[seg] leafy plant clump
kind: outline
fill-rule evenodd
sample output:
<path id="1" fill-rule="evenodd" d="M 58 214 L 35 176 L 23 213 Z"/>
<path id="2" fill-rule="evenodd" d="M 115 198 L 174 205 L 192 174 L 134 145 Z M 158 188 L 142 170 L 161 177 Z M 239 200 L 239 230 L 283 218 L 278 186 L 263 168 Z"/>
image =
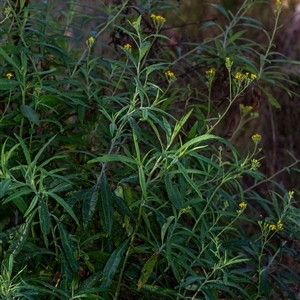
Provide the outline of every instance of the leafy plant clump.
<path id="1" fill-rule="evenodd" d="M 184 43 L 184 47 L 172 45 L 164 29 L 172 22 L 171 11 L 179 13 L 181 7 L 171 1 L 155 1 L 148 6 L 142 1 L 116 1 L 113 5 L 101 0 L 101 17 L 89 15 L 86 4 L 74 1 L 62 8 L 63 23 L 57 15 L 60 3 L 43 2 L 33 5 L 21 0 L 17 5 L 7 0 L 2 10 L 0 52 L 1 76 L 0 83 L 1 134 L 0 185 L 1 206 L 0 215 L 0 254 L 1 258 L 0 293 L 2 299 L 267 299 L 274 297 L 296 299 L 300 276 L 288 261 L 299 255 L 299 247 L 292 242 L 299 239 L 299 210 L 294 199 L 299 191 L 289 191 L 273 177 L 269 178 L 258 170 L 264 165 L 260 143 L 264 137 L 258 132 L 249 132 L 249 149 L 242 151 L 231 142 L 260 114 L 245 100 L 257 91 L 265 95 L 273 106 L 281 107 L 269 86 L 280 88 L 291 94 L 284 82 L 291 82 L 283 69 L 286 60 L 273 47 L 283 5 L 279 0 L 273 13 L 274 29 L 269 34 L 257 18 L 251 18 L 248 11 L 262 2 L 246 0 L 234 14 L 216 3 L 210 5 L 225 21 L 207 20 L 199 30 L 204 40 Z M 239 120 L 230 136 L 223 133 L 233 107 L 238 107 Z M 93 27 L 89 36 L 82 42 L 76 33 L 79 20 Z M 262 44 L 246 34 L 248 30 L 265 36 L 266 43 Z M 267 184 L 274 188 L 264 193 L 256 188 Z M 293 157 L 294 161 L 288 168 L 293 169 L 300 160 Z M 209 28 L 214 33 L 205 35 Z"/>

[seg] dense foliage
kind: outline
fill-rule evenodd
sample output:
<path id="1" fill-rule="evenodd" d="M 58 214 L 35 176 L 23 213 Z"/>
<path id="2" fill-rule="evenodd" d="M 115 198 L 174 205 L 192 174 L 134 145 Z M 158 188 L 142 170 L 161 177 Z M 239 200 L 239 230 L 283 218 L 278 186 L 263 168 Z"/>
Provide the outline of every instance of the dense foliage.
<path id="1" fill-rule="evenodd" d="M 294 84 L 284 70 L 286 59 L 274 46 L 280 15 L 284 8 L 280 0 L 276 1 L 275 9 L 268 8 L 273 17 L 273 28 L 269 34 L 261 22 L 247 14 L 251 8 L 261 5 L 262 1 L 246 0 L 233 13 L 217 3 L 209 7 L 220 17 L 208 19 L 196 28 L 203 39 L 176 43 L 176 38 L 169 36 L 166 27 L 174 12 L 179 15 L 184 3 L 165 1 L 101 1 L 91 15 L 86 4 L 74 0 L 69 3 L 43 2 L 27 5 L 24 0 L 17 6 L 9 0 L 3 2 L 1 25 L 0 58 L 1 77 L 0 82 L 1 135 L 0 184 L 1 207 L 0 214 L 0 254 L 2 262 L 0 277 L 0 294 L 3 299 L 268 299 L 297 299 L 300 275 L 293 265 L 299 253 L 299 209 L 294 200 L 299 191 L 287 191 L 282 183 L 276 181 L 275 174 L 268 178 L 262 172 L 264 161 L 260 144 L 264 137 L 258 132 L 246 130 L 248 124 L 259 117 L 259 113 L 251 103 L 264 95 L 271 105 L 280 108 L 280 101 L 273 92 L 277 88 L 293 95 L 287 83 Z M 228 133 L 228 116 L 235 107 L 239 119 Z M 242 133 L 248 141 L 242 148 L 232 143 Z M 295 157 L 286 169 L 293 170 L 299 162 Z M 265 45 L 252 37 L 264 35 Z M 90 33 L 85 37 L 84 29 L 92 27 Z"/>

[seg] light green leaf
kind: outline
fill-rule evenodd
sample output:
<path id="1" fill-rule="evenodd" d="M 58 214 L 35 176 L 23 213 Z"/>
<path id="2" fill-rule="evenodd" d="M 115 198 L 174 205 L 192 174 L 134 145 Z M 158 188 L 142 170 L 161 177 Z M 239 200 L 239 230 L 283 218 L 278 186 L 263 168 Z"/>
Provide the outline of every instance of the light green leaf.
<path id="1" fill-rule="evenodd" d="M 151 43 L 148 41 L 147 41 L 143 42 L 143 43 L 139 49 L 139 60 L 141 61 L 146 54 L 150 48 L 151 47 Z"/>
<path id="2" fill-rule="evenodd" d="M 158 255 L 157 253 L 154 253 L 147 261 L 144 265 L 141 271 L 141 275 L 138 281 L 138 289 L 141 289 L 147 282 L 156 264 Z"/>
<path id="3" fill-rule="evenodd" d="M 27 209 L 27 210 L 24 215 L 25 218 L 34 210 L 37 203 L 39 199 L 39 195 L 37 193 L 30 202 L 30 204 L 28 208 Z"/>

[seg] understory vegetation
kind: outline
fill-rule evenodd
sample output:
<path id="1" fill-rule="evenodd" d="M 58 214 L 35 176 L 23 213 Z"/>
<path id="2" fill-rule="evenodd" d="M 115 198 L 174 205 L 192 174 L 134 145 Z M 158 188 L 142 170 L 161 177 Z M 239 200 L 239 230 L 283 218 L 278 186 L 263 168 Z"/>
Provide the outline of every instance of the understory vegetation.
<path id="1" fill-rule="evenodd" d="M 66 3 L 46 1 L 35 3 L 1 1 L 0 42 L 0 152 L 0 255 L 1 259 L 0 286 L 1 299 L 224 299 L 299 299 L 300 290 L 299 257 L 300 222 L 299 193 L 295 177 L 299 173 L 297 152 L 289 151 L 291 162 L 270 174 L 264 151 L 264 139 L 268 139 L 257 125 L 261 119 L 263 103 L 279 110 L 282 104 L 278 94 L 298 100 L 294 87 L 297 83 L 297 74 L 288 73 L 286 66 L 298 65 L 277 50 L 276 39 L 285 7 L 279 0 L 272 6 L 266 1 L 246 0 L 230 10 L 217 3 L 201 4 L 204 14 L 199 21 L 182 31 L 177 20 L 184 20 L 185 1 L 158 0 L 148 1 L 137 0 L 82 2 L 75 0 Z M 268 28 L 250 12 L 268 10 Z M 284 173 L 285 180 L 276 179 Z"/>

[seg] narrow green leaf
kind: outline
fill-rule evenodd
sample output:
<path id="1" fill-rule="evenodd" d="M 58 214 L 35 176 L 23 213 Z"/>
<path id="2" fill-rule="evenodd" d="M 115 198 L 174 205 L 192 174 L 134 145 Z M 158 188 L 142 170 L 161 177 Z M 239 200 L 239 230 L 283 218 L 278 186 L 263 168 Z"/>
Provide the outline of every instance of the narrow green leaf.
<path id="1" fill-rule="evenodd" d="M 159 296 L 164 298 L 162 299 L 175 299 L 178 297 L 178 293 L 175 291 L 171 289 L 162 287 L 161 286 L 151 285 L 147 285 L 147 284 L 142 287 L 142 290 L 147 292 L 150 295 L 154 295 Z"/>
<path id="2" fill-rule="evenodd" d="M 130 238 L 128 238 L 122 243 L 114 251 L 111 255 L 106 264 L 103 271 L 103 276 L 101 286 L 103 288 L 109 288 L 111 285 L 114 277 L 118 269 L 119 265 L 122 260 L 125 253 L 128 247 L 130 242 Z"/>
<path id="3" fill-rule="evenodd" d="M 0 55 L 10 64 L 16 69 L 14 70 L 18 70 L 19 68 L 15 61 L 11 58 L 8 55 L 1 46 L 0 48 Z"/>
<path id="4" fill-rule="evenodd" d="M 122 215 L 126 215 L 133 220 L 136 221 L 136 218 L 132 211 L 129 208 L 126 202 L 122 198 L 115 195 L 114 198 L 114 202 L 118 210 Z"/>
<path id="5" fill-rule="evenodd" d="M 147 198 L 147 188 L 145 176 L 143 167 L 141 164 L 138 168 L 139 178 L 139 182 L 142 192 L 142 193 L 145 201 Z"/>
<path id="6" fill-rule="evenodd" d="M 241 30 L 239 31 L 233 35 L 231 36 L 230 37 L 228 40 L 226 45 L 228 46 L 243 35 L 246 31 L 247 33 L 247 30 Z"/>
<path id="7" fill-rule="evenodd" d="M 168 174 L 166 174 L 165 179 L 165 184 L 168 197 L 174 206 L 177 210 L 180 210 L 182 207 L 183 202 L 181 198 L 181 195 L 177 186 L 178 185 L 173 184 Z"/>
<path id="8" fill-rule="evenodd" d="M 48 235 L 50 232 L 50 216 L 48 208 L 45 203 L 43 199 L 40 196 L 39 199 L 39 206 L 38 208 L 40 225 L 42 232 L 44 235 Z"/>
<path id="9" fill-rule="evenodd" d="M 259 289 L 262 293 L 262 294 L 258 296 L 266 296 L 268 297 L 270 295 L 271 287 L 268 279 L 269 275 L 269 271 L 268 267 L 265 267 L 263 271 L 262 271 L 260 275 L 261 277 L 260 283 L 260 287 Z"/>
<path id="10" fill-rule="evenodd" d="M 73 244 L 69 233 L 59 219 L 56 218 L 60 235 L 62 247 L 67 260 L 73 272 L 77 272 L 78 271 L 80 266 L 79 265 L 78 261 L 76 260 L 74 255 L 75 253 L 75 249 L 76 249 Z"/>
<path id="11" fill-rule="evenodd" d="M 141 132 L 140 128 L 137 123 L 135 119 L 130 116 L 129 115 L 128 120 L 130 125 L 136 135 L 138 141 L 139 140 L 141 139 Z"/>
<path id="12" fill-rule="evenodd" d="M 172 144 L 175 138 L 182 129 L 182 128 L 189 118 L 193 110 L 191 110 L 185 115 L 177 122 L 176 123 L 171 137 L 170 144 Z"/>
<path id="13" fill-rule="evenodd" d="M 71 270 L 70 265 L 64 251 L 62 251 L 60 247 L 58 247 L 60 250 L 62 260 L 61 265 L 61 272 L 63 280 L 62 281 L 60 284 L 60 290 L 63 290 L 64 292 L 69 294 L 70 289 L 69 291 L 70 284 L 72 280 L 73 275 Z M 66 300 L 70 298 L 68 298 L 63 299 Z"/>
<path id="14" fill-rule="evenodd" d="M 139 60 L 141 61 L 148 51 L 151 46 L 151 43 L 149 41 L 145 41 L 145 43 L 144 41 L 139 49 Z"/>
<path id="15" fill-rule="evenodd" d="M 201 198 L 202 196 L 202 195 L 196 184 L 194 182 L 190 177 L 188 174 L 188 173 L 185 167 L 178 161 L 177 160 L 176 164 L 181 172 L 181 173 L 184 177 L 186 180 L 197 193 Z"/>
<path id="16" fill-rule="evenodd" d="M 196 147 L 200 147 L 196 145 L 198 144 L 205 141 L 212 139 L 221 140 L 222 142 L 222 138 L 218 137 L 214 135 L 208 134 L 204 134 L 204 135 L 196 137 L 190 140 L 184 144 L 178 149 L 178 153 L 185 153 L 189 147 L 193 146 Z M 205 146 L 201 146 L 201 147 L 205 147 L 206 145 Z"/>
<path id="17" fill-rule="evenodd" d="M 32 162 L 32 166 L 35 166 L 36 165 L 38 160 L 42 154 L 45 150 L 51 143 L 56 137 L 56 135 L 54 135 L 54 136 L 50 138 L 48 142 L 45 143 L 36 155 L 33 161 Z"/>
<path id="18" fill-rule="evenodd" d="M 22 197 L 19 197 L 15 199 L 14 198 L 13 202 L 15 206 L 19 209 L 22 214 L 26 214 L 25 213 L 28 208 L 28 206 Z"/>
<path id="19" fill-rule="evenodd" d="M 154 253 L 147 261 L 144 265 L 141 271 L 141 275 L 138 281 L 138 289 L 141 289 L 147 282 L 156 264 L 158 255 L 157 253 Z"/>
<path id="20" fill-rule="evenodd" d="M 166 63 L 158 63 L 156 64 L 147 66 L 146 69 L 146 76 L 147 76 L 153 72 L 153 71 L 165 69 Z"/>
<path id="21" fill-rule="evenodd" d="M 272 105 L 276 107 L 276 108 L 280 108 L 281 107 L 277 100 L 274 97 L 271 93 L 270 93 L 264 88 L 260 86 L 260 88 L 268 98 L 268 99 L 271 104 Z"/>
<path id="22" fill-rule="evenodd" d="M 37 203 L 39 199 L 39 195 L 37 193 L 30 202 L 30 204 L 28 208 L 27 209 L 27 210 L 24 215 L 25 218 L 34 210 Z"/>
<path id="23" fill-rule="evenodd" d="M 20 109 L 21 109 L 22 114 L 31 122 L 38 126 L 40 126 L 40 123 L 39 118 L 35 110 L 31 107 L 27 105 L 21 105 Z"/>
<path id="24" fill-rule="evenodd" d="M 19 190 L 20 191 L 15 192 L 8 197 L 3 201 L 3 204 L 5 204 L 16 199 L 20 198 L 22 196 L 27 195 L 31 193 L 33 193 L 33 191 L 29 188 L 26 187 Z"/>
<path id="25" fill-rule="evenodd" d="M 161 240 L 163 244 L 165 236 L 165 235 L 171 223 L 174 219 L 176 217 L 172 216 L 170 216 L 167 218 L 167 222 L 163 224 L 163 225 L 161 229 Z"/>
<path id="26" fill-rule="evenodd" d="M 104 229 L 104 230 L 110 237 L 112 228 L 113 222 L 113 203 L 114 197 L 112 192 L 108 184 L 107 179 L 105 174 L 103 174 L 101 180 L 100 185 L 100 189 L 99 208 L 100 220 Z"/>
<path id="27" fill-rule="evenodd" d="M 99 195 L 99 193 L 97 189 L 96 191 L 94 186 L 93 188 L 86 190 L 82 197 L 82 209 L 83 225 L 85 229 L 93 216 L 95 212 L 98 201 Z"/>
<path id="28" fill-rule="evenodd" d="M 129 157 L 121 155 L 116 155 L 113 154 L 109 155 L 101 155 L 101 157 L 98 157 L 93 159 L 87 162 L 89 163 L 93 163 L 102 162 L 100 163 L 109 162 L 119 162 L 126 163 L 130 165 L 131 164 L 136 164 L 136 161 L 133 159 Z"/>
<path id="29" fill-rule="evenodd" d="M 94 287 L 97 283 L 98 285 L 101 278 L 102 278 L 103 274 L 102 270 L 93 274 L 82 282 L 82 283 L 78 289 L 77 292 L 84 291 L 86 289 Z"/>
<path id="30" fill-rule="evenodd" d="M 9 178 L 7 178 L 3 180 L 0 184 L 0 198 L 1 198 L 5 195 L 8 188 L 11 182 L 11 179 Z"/>
<path id="31" fill-rule="evenodd" d="M 225 8 L 221 5 L 217 4 L 211 4 L 211 6 L 215 8 L 229 20 L 230 20 L 228 13 Z"/>
<path id="32" fill-rule="evenodd" d="M 17 233 L 12 242 L 6 254 L 12 254 L 15 258 L 18 254 L 23 248 L 27 240 L 28 235 L 29 235 L 32 224 L 32 222 L 36 212 L 36 209 L 26 220 L 26 222 L 19 227 Z"/>
<path id="33" fill-rule="evenodd" d="M 66 211 L 75 221 L 78 226 L 79 224 L 79 222 L 74 212 L 67 202 L 61 198 L 61 197 L 54 193 L 47 191 L 49 192 L 45 192 L 47 195 L 51 197 L 59 203 Z"/>
<path id="34" fill-rule="evenodd" d="M 17 81 L 10 79 L 5 78 L 1 78 L 0 85 L 0 90 L 9 90 L 14 88 L 20 85 L 21 84 Z"/>
<path id="35" fill-rule="evenodd" d="M 29 151 L 23 139 L 16 134 L 15 135 L 15 136 L 18 140 L 22 148 L 24 156 L 25 156 L 27 164 L 29 165 L 31 163 L 31 159 Z"/>

